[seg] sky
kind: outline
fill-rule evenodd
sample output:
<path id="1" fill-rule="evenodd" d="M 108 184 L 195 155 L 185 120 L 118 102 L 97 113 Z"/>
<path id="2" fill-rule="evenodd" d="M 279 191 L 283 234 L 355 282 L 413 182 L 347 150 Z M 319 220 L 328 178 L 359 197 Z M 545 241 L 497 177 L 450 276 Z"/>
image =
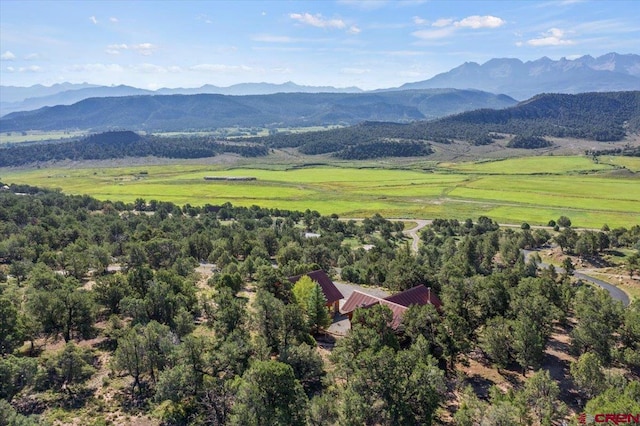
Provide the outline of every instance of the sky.
<path id="1" fill-rule="evenodd" d="M 328 0 L 304 1 L 96 1 L 52 1 L 0 0 L 0 85 L 11 86 L 50 85 L 64 82 L 109 85 L 123 84 L 152 90 L 163 87 L 197 87 L 208 84 L 224 87 L 242 82 L 296 83 L 302 85 L 343 87 L 356 86 L 366 90 L 400 86 L 404 83 L 425 80 L 467 62 L 483 63 L 492 58 L 509 57 L 527 61 L 546 56 L 552 59 L 574 58 L 587 54 L 596 56 L 608 53 L 640 53 L 640 1 L 593 1 L 571 0 L 544 1 Z"/>

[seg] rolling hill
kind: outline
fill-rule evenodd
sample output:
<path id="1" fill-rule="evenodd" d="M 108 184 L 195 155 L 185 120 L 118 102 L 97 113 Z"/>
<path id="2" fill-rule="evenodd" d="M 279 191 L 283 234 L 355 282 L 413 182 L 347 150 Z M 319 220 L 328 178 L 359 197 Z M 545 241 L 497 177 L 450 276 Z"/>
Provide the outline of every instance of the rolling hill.
<path id="1" fill-rule="evenodd" d="M 47 107 L 34 111 L 12 113 L 0 118 L 0 130 L 4 132 L 34 130 L 55 130 L 86 129 L 94 131 L 121 129 L 152 131 L 178 131 L 211 129 L 236 126 L 249 127 L 270 127 L 311 126 L 337 124 L 350 125 L 365 121 L 408 122 L 429 119 L 479 108 L 503 108 L 517 103 L 511 97 L 472 90 L 436 89 L 437 90 L 403 91 L 379 93 L 281 93 L 269 95 L 231 96 L 206 94 L 195 95 L 131 96 L 86 99 L 69 106 Z"/>
<path id="2" fill-rule="evenodd" d="M 521 148 L 530 149 L 546 148 L 553 144 L 544 137 L 566 137 L 603 141 L 618 141 L 640 130 L 640 91 L 570 95 L 554 94 L 540 95 L 507 109 L 482 109 L 453 115 L 430 121 L 423 120 L 410 123 L 364 122 L 354 126 L 322 131 L 298 133 L 278 133 L 265 137 L 222 140 L 200 135 L 163 137 L 152 135 L 140 135 L 131 131 L 110 131 L 78 140 L 52 143 L 35 143 L 0 146 L 0 167 L 55 160 L 107 159 L 150 156 L 176 158 L 195 158 L 210 157 L 223 153 L 232 153 L 248 157 L 269 155 L 270 149 L 295 148 L 304 155 L 328 154 L 342 159 L 357 160 L 385 157 L 414 157 L 427 156 L 434 152 L 432 148 L 433 143 L 448 145 L 454 142 L 468 151 L 470 145 L 489 145 L 502 138 L 507 144 L 501 144 L 497 149 Z M 232 114 L 251 113 L 250 107 L 227 103 L 216 112 Z M 140 97 L 144 101 L 153 102 L 156 97 Z M 134 123 L 139 117 L 134 116 L 129 119 Z M 122 98 L 137 102 L 139 98 Z M 254 105 L 256 112 L 262 105 Z"/>

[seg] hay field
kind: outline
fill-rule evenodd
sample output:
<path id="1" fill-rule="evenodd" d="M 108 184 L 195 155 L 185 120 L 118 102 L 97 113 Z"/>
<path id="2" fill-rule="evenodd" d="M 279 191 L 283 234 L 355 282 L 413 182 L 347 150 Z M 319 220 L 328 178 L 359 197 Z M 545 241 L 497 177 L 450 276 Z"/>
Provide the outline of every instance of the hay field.
<path id="1" fill-rule="evenodd" d="M 640 178 L 632 173 L 628 176 L 622 177 L 607 173 L 624 165 L 630 170 L 638 164 L 626 159 L 607 157 L 607 161 L 595 162 L 585 157 L 554 157 L 550 156 L 508 159 L 498 161 L 467 163 L 443 163 L 426 170 L 420 167 L 403 169 L 326 166 L 296 167 L 288 169 L 275 169 L 268 163 L 234 167 L 210 165 L 177 164 L 156 166 L 63 169 L 53 168 L 26 170 L 0 169 L 0 179 L 5 183 L 21 183 L 59 189 L 71 194 L 86 194 L 105 200 L 132 202 L 138 198 L 171 201 L 180 205 L 187 203 L 194 205 L 231 203 L 246 206 L 255 205 L 301 210 L 311 209 L 326 214 L 336 213 L 344 217 L 361 217 L 379 213 L 388 217 L 421 218 L 448 217 L 463 219 L 485 215 L 504 223 L 518 223 L 543 224 L 562 215 L 570 216 L 575 226 L 599 228 L 606 223 L 611 227 L 640 224 Z M 205 181 L 204 176 L 254 176 L 256 181 Z"/>

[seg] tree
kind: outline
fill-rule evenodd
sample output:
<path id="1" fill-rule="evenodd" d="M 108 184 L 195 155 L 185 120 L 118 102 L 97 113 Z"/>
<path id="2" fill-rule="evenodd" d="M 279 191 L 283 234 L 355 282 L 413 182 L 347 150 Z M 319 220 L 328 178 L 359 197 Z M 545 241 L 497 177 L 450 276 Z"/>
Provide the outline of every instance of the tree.
<path id="1" fill-rule="evenodd" d="M 531 377 L 526 381 L 523 396 L 527 403 L 533 410 L 536 419 L 538 419 L 541 425 L 549 426 L 564 413 L 564 406 L 558 403 L 558 397 L 560 392 L 558 384 L 552 379 L 548 370 L 539 370 Z"/>
<path id="2" fill-rule="evenodd" d="M 54 355 L 49 357 L 45 357 L 42 368 L 36 376 L 36 387 L 40 389 L 47 389 L 49 388 L 60 389 L 70 385 L 84 382 L 92 376 L 96 370 L 92 365 L 94 357 L 90 350 L 85 350 L 79 347 L 72 342 L 68 342 L 65 346 L 63 350 Z"/>
<path id="3" fill-rule="evenodd" d="M 586 352 L 576 361 L 571 363 L 570 370 L 571 375 L 574 381 L 580 390 L 588 399 L 592 398 L 603 390 L 605 386 L 605 377 L 602 369 L 602 365 L 597 355 L 590 352 Z"/>
<path id="4" fill-rule="evenodd" d="M 585 411 L 589 413 L 640 413 L 640 384 L 637 380 L 624 383 L 622 387 L 614 386 L 610 387 L 599 395 L 592 399 L 586 404 Z"/>
<path id="5" fill-rule="evenodd" d="M 506 367 L 510 359 L 510 348 L 508 343 L 511 339 L 511 331 L 508 322 L 502 317 L 496 317 L 489 320 L 486 324 L 481 335 L 480 346 L 497 367 L 499 370 Z"/>
<path id="6" fill-rule="evenodd" d="M 115 314 L 120 313 L 120 301 L 124 298 L 132 295 L 133 291 L 124 275 L 117 273 L 116 274 L 99 277 L 92 289 L 96 297 L 96 301 L 106 307 L 110 313 Z"/>
<path id="7" fill-rule="evenodd" d="M 624 311 L 624 315 L 623 322 L 619 330 L 620 338 L 622 345 L 622 357 L 626 365 L 638 367 L 640 366 L 640 302 L 636 300 L 631 303 Z"/>
<path id="8" fill-rule="evenodd" d="M 575 267 L 570 257 L 565 257 L 562 263 L 562 267 L 564 270 L 564 276 L 567 277 L 572 276 L 575 270 Z"/>
<path id="9" fill-rule="evenodd" d="M 316 334 L 318 333 L 321 328 L 326 328 L 332 323 L 326 305 L 326 298 L 320 286 L 316 283 L 314 284 L 307 300 L 307 322 L 310 329 Z"/>
<path id="10" fill-rule="evenodd" d="M 229 288 L 222 288 L 215 293 L 210 300 L 204 302 L 204 308 L 205 314 L 208 319 L 208 324 L 212 326 L 217 336 L 225 336 L 243 325 L 246 315 L 245 308 L 246 300 L 235 297 Z"/>
<path id="11" fill-rule="evenodd" d="M 622 315 L 622 305 L 617 301 L 612 300 L 606 291 L 589 287 L 582 287 L 575 296 L 574 308 L 578 321 L 571 334 L 573 347 L 579 353 L 590 351 L 597 355 L 605 366 L 611 362 L 612 349 L 615 345 L 614 333 L 621 323 Z"/>
<path id="12" fill-rule="evenodd" d="M 14 349 L 21 345 L 23 342 L 23 338 L 19 321 L 18 312 L 13 303 L 5 297 L 0 297 L 0 356 L 3 355 L 12 353 Z"/>
<path id="13" fill-rule="evenodd" d="M 4 357 L 0 357 L 0 401 L 6 400 L 10 400 L 19 392 L 24 388 L 32 384 L 35 375 L 37 371 L 38 364 L 38 360 L 34 358 L 22 357 L 17 357 L 9 355 Z"/>
<path id="14" fill-rule="evenodd" d="M 230 425 L 254 426 L 269 425 L 304 425 L 307 400 L 302 387 L 295 377 L 292 367 L 284 363 L 276 361 L 255 361 L 242 377 L 239 382 L 237 395 L 230 419 Z"/>
<path id="15" fill-rule="evenodd" d="M 517 318 L 512 324 L 512 346 L 514 353 L 514 357 L 523 370 L 523 376 L 529 367 L 537 368 L 541 364 L 545 346 L 545 342 L 543 336 L 531 319 L 525 316 Z"/>
<path id="16" fill-rule="evenodd" d="M 88 338 L 93 334 L 95 303 L 91 293 L 79 287 L 77 281 L 72 278 L 68 278 L 61 287 L 51 292 L 47 291 L 36 291 L 31 297 L 29 303 L 29 309 L 32 315 L 42 324 L 44 333 L 53 337 L 61 333 L 66 343 L 75 337 Z"/>
<path id="17" fill-rule="evenodd" d="M 307 313 L 308 303 L 311 294 L 317 282 L 313 281 L 308 275 L 303 275 L 294 285 L 292 290 L 295 301 L 299 305 L 301 310 L 306 314 Z"/>
<path id="18" fill-rule="evenodd" d="M 633 279 L 633 275 L 637 272 L 640 271 L 640 253 L 634 253 L 630 255 L 629 255 L 625 263 L 627 271 L 629 272 L 629 277 Z"/>
<path id="19" fill-rule="evenodd" d="M 568 217 L 564 216 L 560 216 L 556 222 L 557 224 L 558 225 L 562 227 L 567 228 L 571 226 L 571 221 Z"/>
<path id="20" fill-rule="evenodd" d="M 274 353 L 280 346 L 282 341 L 281 334 L 284 322 L 284 303 L 268 292 L 263 290 L 258 290 L 255 298 L 253 304 L 252 325 L 258 336 L 265 339 L 266 345 Z"/>
<path id="21" fill-rule="evenodd" d="M 438 332 L 438 325 L 441 320 L 440 315 L 434 306 L 430 304 L 425 305 L 411 305 L 402 317 L 402 323 L 405 335 L 411 339 L 411 342 L 415 342 L 419 336 L 423 336 L 430 344 L 430 353 L 436 345 L 436 336 Z"/>
<path id="22" fill-rule="evenodd" d="M 302 385 L 308 396 L 313 391 L 321 388 L 321 380 L 325 373 L 323 369 L 323 361 L 315 347 L 303 343 L 297 346 L 291 345 L 285 348 L 279 356 L 279 361 L 286 363 L 292 367 L 296 378 Z"/>
<path id="23" fill-rule="evenodd" d="M 132 387 L 133 391 L 141 389 L 141 379 L 143 375 L 148 369 L 147 346 L 143 334 L 143 326 L 138 324 L 127 332 L 122 338 L 118 339 L 118 347 L 115 352 L 113 360 L 114 366 L 117 370 L 123 370 L 134 379 Z"/>

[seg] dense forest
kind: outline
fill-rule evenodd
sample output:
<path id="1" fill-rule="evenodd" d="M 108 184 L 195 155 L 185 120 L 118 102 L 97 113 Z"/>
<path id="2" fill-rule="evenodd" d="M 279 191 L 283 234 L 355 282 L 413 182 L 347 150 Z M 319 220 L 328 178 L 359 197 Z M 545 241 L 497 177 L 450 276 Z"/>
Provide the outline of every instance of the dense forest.
<path id="1" fill-rule="evenodd" d="M 551 424 L 572 411 L 630 413 L 640 411 L 640 305 L 637 301 L 625 308 L 603 291 L 574 282 L 569 261 L 563 272 L 537 268 L 535 256 L 525 260 L 522 250 L 555 243 L 566 252 L 596 257 L 610 248 L 636 252 L 629 259 L 630 274 L 640 270 L 640 226 L 578 232 L 564 216 L 547 229 L 502 229 L 487 216 L 474 220 L 437 219 L 422 231 L 419 252 L 411 251 L 402 226 L 377 215 L 358 222 L 317 213 L 234 206 L 195 206 L 140 199 L 132 203 L 104 201 L 26 186 L 12 186 L 0 193 L 0 419 L 11 425 L 45 424 L 70 418 L 86 424 L 120 424 L 132 416 L 148 415 L 165 425 L 203 425 L 460 424 Z M 294 284 L 285 278 L 320 268 L 345 281 L 379 286 L 393 293 L 424 283 L 438 294 L 444 304 L 439 312 L 432 305 L 412 306 L 404 315 L 400 334 L 390 326 L 392 311 L 381 305 L 355 311 L 351 330 L 322 351 L 316 346 L 332 339 L 321 331 L 328 323 L 321 292 L 300 290 L 302 279 Z M 567 332 L 576 361 L 570 365 L 569 386 L 581 402 L 562 400 L 567 391 L 542 365 L 545 349 L 558 329 Z M 508 391 L 494 387 L 478 394 L 473 380 L 458 369 L 472 357 L 516 377 L 527 374 Z M 199 270 L 213 270 L 203 283 Z M 315 238 L 305 238 L 306 231 L 319 235 Z"/>
<path id="2" fill-rule="evenodd" d="M 246 157 L 254 157 L 268 155 L 268 147 L 251 143 L 236 143 L 232 141 L 216 141 L 209 137 L 195 136 L 172 137 L 142 136 L 132 131 L 111 131 L 96 134 L 74 141 L 39 144 L 18 144 L 6 147 L 0 148 L 0 167 L 21 165 L 36 162 L 42 162 L 68 159 L 73 160 L 94 160 L 153 156 L 171 158 L 201 158 L 212 157 L 224 153 L 233 153 Z"/>

